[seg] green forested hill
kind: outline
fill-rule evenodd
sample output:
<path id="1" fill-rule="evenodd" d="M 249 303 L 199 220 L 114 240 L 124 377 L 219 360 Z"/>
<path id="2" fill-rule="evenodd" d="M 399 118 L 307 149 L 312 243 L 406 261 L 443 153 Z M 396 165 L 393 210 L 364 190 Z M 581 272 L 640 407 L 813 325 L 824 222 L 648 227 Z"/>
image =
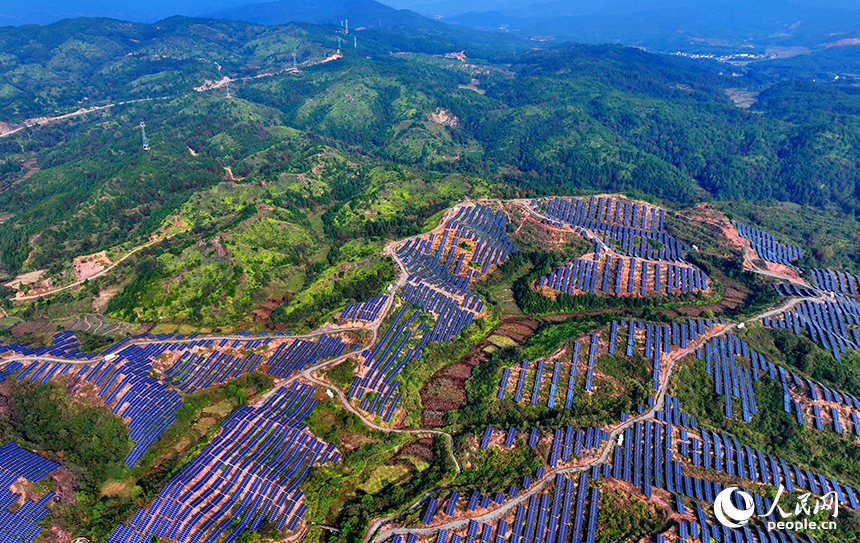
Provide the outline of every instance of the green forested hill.
<path id="1" fill-rule="evenodd" d="M 298 267 L 282 279 L 294 289 L 312 284 L 324 263 L 337 265 L 339 248 L 352 238 L 371 240 L 417 231 L 444 202 L 467 193 L 505 196 L 614 190 L 684 205 L 715 198 L 790 202 L 854 216 L 858 210 L 858 101 L 854 87 L 785 80 L 762 91 L 751 110 L 734 107 L 725 90 L 744 85 L 743 78 L 725 76 L 725 67 L 712 62 L 662 56 L 619 46 L 568 45 L 560 48 L 502 52 L 459 47 L 454 37 L 360 31 L 352 41 L 340 28 L 305 25 L 263 27 L 249 23 L 176 17 L 151 25 L 84 19 L 63 21 L 48 27 L 0 28 L 3 83 L 0 108 L 6 122 L 136 98 L 159 96 L 161 100 L 132 103 L 15 133 L 0 140 L 3 165 L 0 198 L 0 264 L 6 274 L 45 269 L 60 278 L 72 257 L 105 249 L 128 250 L 155 232 L 180 228 L 183 206 L 227 180 L 227 167 L 245 185 L 276 186 L 243 205 L 231 203 L 222 219 L 236 228 L 251 217 L 266 218 L 270 206 L 287 215 L 268 218 L 296 226 L 297 217 L 317 217 L 294 233 L 305 247 L 290 256 Z M 439 186 L 391 205 L 390 180 L 441 183 L 453 174 L 472 180 L 466 188 L 439 198 Z M 232 276 L 240 284 L 247 276 L 237 270 L 254 259 L 236 257 L 211 278 Z M 319 169 L 357 164 L 355 176 L 339 181 Z M 224 77 L 232 78 L 230 100 L 224 87 L 198 92 L 193 88 Z M 153 149 L 140 149 L 138 122 L 146 120 Z M 465 58 L 446 57 L 441 53 L 464 50 Z M 762 89 L 761 72 L 749 81 Z M 290 72 L 293 51 L 300 71 Z M 269 265 L 288 255 L 268 255 Z M 261 273 L 259 284 L 275 280 Z"/>
<path id="2" fill-rule="evenodd" d="M 815 384 L 857 393 L 857 353 L 839 357 L 835 339 L 793 339 L 793 331 L 756 323 L 797 307 L 779 282 L 809 278 L 814 267 L 860 274 L 859 95 L 854 86 L 800 80 L 750 69 L 750 78 L 728 75 L 727 66 L 611 45 L 504 50 L 471 48 L 450 34 L 345 29 L 307 24 L 266 27 L 249 23 L 176 17 L 150 25 L 78 18 L 46 27 L 0 28 L 0 332 L 4 381 L 0 390 L 0 435 L 70 465 L 72 476 L 44 524 L 100 542 L 154 499 L 197 458 L 216 459 L 238 476 L 245 461 L 295 466 L 300 451 L 262 418 L 240 418 L 265 390 L 268 405 L 305 406 L 278 394 L 309 376 L 319 385 L 307 430 L 337 447 L 342 462 L 308 464 L 307 479 L 278 496 L 304 496 L 306 541 L 358 542 L 373 520 L 403 511 L 396 524 L 417 527 L 430 506 L 418 497 L 439 486 L 490 503 L 492 493 L 531 486 L 530 508 L 550 512 L 546 500 L 564 431 L 568 452 L 576 428 L 608 429 L 607 453 L 623 434 L 630 460 L 633 426 L 662 409 L 696 415 L 707 428 L 738 434 L 758 449 L 855 485 L 858 450 L 844 410 L 844 434 L 817 434 L 797 372 Z M 634 486 L 610 486 L 604 476 L 602 505 L 592 491 L 589 525 L 600 541 L 636 540 L 675 529 L 671 492 L 641 501 Z M 136 468 L 118 461 L 130 447 L 124 428 L 142 428 L 108 411 L 121 388 L 147 380 L 160 391 L 193 391 L 175 417 L 159 411 L 139 424 L 169 426 Z M 783 406 L 774 366 L 749 369 L 724 357 L 720 371 L 691 355 L 706 339 L 741 347 L 728 332 L 788 368 L 807 415 L 804 429 Z M 281 540 L 275 523 L 252 525 L 249 478 L 237 484 L 239 510 L 218 505 L 227 493 L 205 486 L 177 499 L 219 515 L 217 530 L 251 528 L 238 541 Z M 729 218 L 804 250 L 796 269 L 766 262 L 735 237 Z M 600 228 L 546 222 L 546 196 L 591 196 L 606 191 L 599 201 Z M 802 296 L 852 326 L 856 300 L 835 291 Z M 247 425 L 262 457 L 222 440 L 219 428 Z M 452 439 L 364 429 L 369 420 L 396 429 L 439 428 Z M 689 442 L 668 430 L 646 430 L 645 448 Z M 860 513 L 854 512 L 830 541 L 854 541 Z M 554 283 L 574 264 L 584 272 L 577 290 Z M 58 369 L 55 338 L 84 370 Z M 377 316 L 355 319 L 345 307 L 372 299 Z M 86 360 L 65 330 L 78 331 L 86 353 L 138 337 Z M 739 422 L 754 389 L 761 401 L 755 420 Z M 597 443 L 571 455 L 600 468 Z M 729 370 L 743 378 L 746 397 L 730 392 Z M 516 448 L 498 446 L 509 428 L 518 429 Z M 649 216 L 662 219 L 648 228 L 625 229 Z M 273 410 L 272 416 L 299 426 L 301 419 Z M 204 476 L 229 480 L 214 463 Z M 230 456 L 207 456 L 208 447 L 230 449 Z M 373 383 L 344 399 L 351 383 Z M 738 484 L 736 477 L 710 474 L 722 484 Z M 422 263 L 411 250 L 437 251 Z M 15 356 L 30 364 L 6 371 Z M 148 411 L 173 400 L 154 397 Z M 26 351 L 14 341 L 50 350 Z M 651 259 L 619 245 L 630 242 Z M 705 477 L 684 459 L 686 472 Z M 725 384 L 718 397 L 709 383 Z"/>

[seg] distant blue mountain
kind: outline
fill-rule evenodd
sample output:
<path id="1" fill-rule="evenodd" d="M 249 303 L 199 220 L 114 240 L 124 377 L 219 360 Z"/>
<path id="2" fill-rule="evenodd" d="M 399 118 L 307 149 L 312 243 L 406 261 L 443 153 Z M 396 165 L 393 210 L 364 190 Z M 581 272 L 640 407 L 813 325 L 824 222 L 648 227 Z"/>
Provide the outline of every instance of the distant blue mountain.
<path id="1" fill-rule="evenodd" d="M 414 23 L 425 24 L 430 21 L 424 17 L 410 11 L 396 9 L 373 0 L 277 0 L 277 1 L 249 4 L 239 7 L 208 13 L 208 17 L 225 19 L 242 20 L 269 25 L 298 21 L 319 24 L 338 24 L 348 19 L 350 28 L 386 26 Z"/>
<path id="2" fill-rule="evenodd" d="M 666 51 L 713 47 L 800 47 L 816 48 L 839 39 L 860 37 L 860 4 L 840 1 L 826 3 L 816 0 L 758 0 L 754 1 L 722 0 L 675 0 L 635 2 L 630 0 L 610 0 L 606 2 L 588 4 L 559 0 L 491 10 L 484 12 L 472 11 L 444 17 L 445 21 L 485 30 L 503 30 L 526 37 L 552 38 L 558 41 L 570 40 L 595 43 L 612 42 Z M 445 0 L 442 9 L 451 8 L 452 4 Z M 432 5 L 419 8 L 425 13 Z"/>
<path id="3" fill-rule="evenodd" d="M 81 17 L 104 17 L 137 22 L 154 22 L 175 15 L 193 16 L 248 4 L 248 0 L 149 0 L 137 2 L 121 0 L 3 0 L 0 3 L 0 25 L 47 24 L 63 19 Z"/>

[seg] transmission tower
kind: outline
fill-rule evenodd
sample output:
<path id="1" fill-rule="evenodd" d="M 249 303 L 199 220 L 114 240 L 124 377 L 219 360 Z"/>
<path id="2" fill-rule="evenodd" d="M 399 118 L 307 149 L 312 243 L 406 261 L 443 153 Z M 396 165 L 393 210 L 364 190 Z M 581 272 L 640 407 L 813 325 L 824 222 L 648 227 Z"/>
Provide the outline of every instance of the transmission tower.
<path id="1" fill-rule="evenodd" d="M 231 93 L 230 87 L 230 83 L 229 79 L 226 83 L 226 96 L 228 99 L 232 98 Z"/>
<path id="2" fill-rule="evenodd" d="M 147 138 L 145 128 L 145 122 L 141 121 L 140 124 L 141 131 L 142 135 L 142 141 L 143 149 L 145 150 L 149 150 L 150 148 Z"/>
<path id="3" fill-rule="evenodd" d="M 354 34 L 354 49 L 357 49 L 357 38 Z"/>
<path id="4" fill-rule="evenodd" d="M 341 50 L 342 42 L 342 40 L 339 36 L 338 39 L 338 52 L 342 51 Z"/>
<path id="5" fill-rule="evenodd" d="M 296 70 L 297 70 L 297 68 L 296 53 L 294 52 L 292 53 L 293 61 L 293 69 Z"/>
<path id="6" fill-rule="evenodd" d="M 345 34 L 347 34 L 348 36 L 349 32 L 348 19 L 346 19 L 345 22 Z"/>

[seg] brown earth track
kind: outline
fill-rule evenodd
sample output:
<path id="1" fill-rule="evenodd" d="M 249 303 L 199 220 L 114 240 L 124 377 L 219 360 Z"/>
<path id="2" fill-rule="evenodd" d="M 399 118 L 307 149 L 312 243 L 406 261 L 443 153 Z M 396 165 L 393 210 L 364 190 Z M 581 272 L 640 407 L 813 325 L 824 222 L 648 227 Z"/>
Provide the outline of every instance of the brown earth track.
<path id="1" fill-rule="evenodd" d="M 497 348 L 486 339 L 478 343 L 461 359 L 437 371 L 425 384 L 421 391 L 421 398 L 423 407 L 421 427 L 430 428 L 442 426 L 447 413 L 465 406 L 467 401 L 465 384 L 473 369 L 490 358 L 492 350 Z M 495 335 L 507 337 L 521 345 L 537 328 L 539 323 L 531 318 L 519 315 L 503 315 L 501 322 L 487 337 Z"/>
<path id="2" fill-rule="evenodd" d="M 272 313 L 283 301 L 283 297 L 271 297 L 258 305 L 250 314 L 255 322 L 266 322 Z"/>

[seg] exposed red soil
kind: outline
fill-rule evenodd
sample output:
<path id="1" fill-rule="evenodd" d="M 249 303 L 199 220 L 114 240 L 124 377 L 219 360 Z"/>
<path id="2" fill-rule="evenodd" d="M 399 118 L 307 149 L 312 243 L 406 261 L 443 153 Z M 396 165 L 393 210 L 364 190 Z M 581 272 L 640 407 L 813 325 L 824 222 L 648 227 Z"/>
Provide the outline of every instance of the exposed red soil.
<path id="1" fill-rule="evenodd" d="M 270 297 L 255 308 L 251 313 L 252 319 L 256 322 L 266 322 L 272 313 L 283 301 L 283 297 Z"/>
<path id="2" fill-rule="evenodd" d="M 473 368 L 490 359 L 491 343 L 485 339 L 473 347 L 462 359 L 439 370 L 427 381 L 421 391 L 422 406 L 422 427 L 428 428 L 441 426 L 448 412 L 463 407 L 466 403 L 466 394 L 465 383 L 471 374 Z M 507 315 L 502 317 L 502 322 L 487 336 L 500 335 L 508 337 L 520 344 L 537 329 L 539 323 L 527 317 Z"/>

